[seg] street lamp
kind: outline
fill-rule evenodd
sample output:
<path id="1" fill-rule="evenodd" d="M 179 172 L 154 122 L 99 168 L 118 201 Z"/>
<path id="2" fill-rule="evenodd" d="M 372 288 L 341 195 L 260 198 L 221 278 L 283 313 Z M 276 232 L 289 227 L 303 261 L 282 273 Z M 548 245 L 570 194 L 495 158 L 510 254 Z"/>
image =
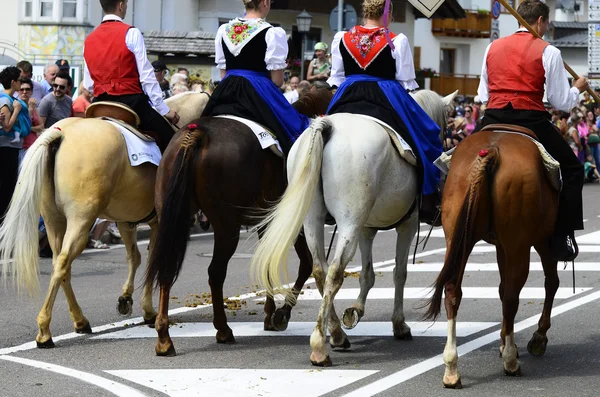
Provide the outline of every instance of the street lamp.
<path id="1" fill-rule="evenodd" d="M 306 36 L 310 29 L 312 21 L 312 16 L 305 10 L 297 16 L 296 20 L 297 24 L 298 32 L 302 34 L 301 57 L 301 80 L 305 79 L 305 74 L 304 76 L 305 68 L 304 55 L 306 51 Z"/>

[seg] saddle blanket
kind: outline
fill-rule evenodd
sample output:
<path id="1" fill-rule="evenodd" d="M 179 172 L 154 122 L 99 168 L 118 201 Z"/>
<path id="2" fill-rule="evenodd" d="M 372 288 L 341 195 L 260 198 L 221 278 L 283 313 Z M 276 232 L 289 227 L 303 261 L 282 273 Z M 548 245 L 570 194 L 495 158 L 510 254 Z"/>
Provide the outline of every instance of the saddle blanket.
<path id="1" fill-rule="evenodd" d="M 278 141 L 275 137 L 271 132 L 261 125 L 253 121 L 243 118 L 235 116 L 229 115 L 219 115 L 214 117 L 226 118 L 237 121 L 245 125 L 252 130 L 258 140 L 260 144 L 263 149 L 271 149 L 274 153 L 280 157 L 283 157 L 283 152 L 280 145 Z"/>
<path id="2" fill-rule="evenodd" d="M 417 158 L 414 152 L 408 143 L 401 137 L 399 133 L 394 130 L 391 126 L 384 122 L 376 118 L 370 116 L 357 114 L 356 116 L 358 116 L 375 122 L 382 126 L 389 136 L 400 155 L 403 158 L 410 164 L 417 167 Z"/>
<path id="3" fill-rule="evenodd" d="M 130 131 L 117 123 L 107 120 L 105 120 L 119 130 L 125 139 L 131 166 L 138 166 L 141 164 L 148 162 L 157 166 L 159 165 L 162 156 L 156 143 L 144 141 L 135 135 Z"/>
<path id="4" fill-rule="evenodd" d="M 562 177 L 560 169 L 560 163 L 551 156 L 540 142 L 525 134 L 511 131 L 498 131 L 504 133 L 508 133 L 520 135 L 529 139 L 537 145 L 541 155 L 543 164 L 545 168 L 548 179 L 553 188 L 558 191 L 562 191 Z M 442 154 L 434 163 L 441 172 L 447 175 L 451 165 L 452 155 L 456 147 Z"/>

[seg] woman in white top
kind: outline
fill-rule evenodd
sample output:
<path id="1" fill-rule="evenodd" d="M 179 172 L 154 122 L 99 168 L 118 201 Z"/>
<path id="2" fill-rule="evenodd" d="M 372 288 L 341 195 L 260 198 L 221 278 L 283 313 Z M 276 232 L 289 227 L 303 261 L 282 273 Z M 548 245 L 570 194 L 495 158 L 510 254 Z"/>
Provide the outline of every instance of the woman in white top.
<path id="1" fill-rule="evenodd" d="M 422 184 L 423 204 L 421 211 L 421 220 L 431 222 L 435 216 L 438 198 L 437 189 L 439 178 L 439 171 L 433 163 L 441 153 L 440 129 L 406 91 L 417 89 L 413 60 L 408 40 L 404 34 L 395 35 L 388 30 L 384 19 L 386 0 L 363 0 L 364 25 L 354 27 L 346 32 L 340 32 L 335 35 L 332 47 L 332 73 L 328 83 L 338 87 L 327 114 L 342 113 L 364 114 L 380 120 L 392 127 L 408 142 L 418 155 L 419 165 L 419 177 Z"/>
<path id="2" fill-rule="evenodd" d="M 295 140 L 309 125 L 308 117 L 298 114 L 285 98 L 278 88 L 283 84 L 283 71 L 287 66 L 286 61 L 288 52 L 287 37 L 283 29 L 274 27 L 264 20 L 270 10 L 271 0 L 243 0 L 247 12 L 245 18 L 237 18 L 221 26 L 217 32 L 215 44 L 217 66 L 221 71 L 222 80 L 213 93 L 204 111 L 202 116 L 233 115 L 254 121 L 270 129 L 276 135 L 283 150 L 287 153 Z"/>

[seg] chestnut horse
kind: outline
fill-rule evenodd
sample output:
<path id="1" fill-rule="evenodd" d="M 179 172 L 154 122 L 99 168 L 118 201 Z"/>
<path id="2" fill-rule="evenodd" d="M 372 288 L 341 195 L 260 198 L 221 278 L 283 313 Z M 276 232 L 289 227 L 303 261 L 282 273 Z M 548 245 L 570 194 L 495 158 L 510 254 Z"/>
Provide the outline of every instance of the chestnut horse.
<path id="1" fill-rule="evenodd" d="M 545 352 L 553 300 L 559 284 L 557 272 L 557 261 L 552 259 L 549 250 L 549 240 L 553 230 L 558 209 L 559 192 L 552 187 L 547 177 L 538 147 L 528 138 L 517 134 L 483 131 L 466 138 L 457 148 L 452 157 L 452 164 L 446 181 L 442 205 L 442 220 L 447 249 L 444 266 L 436 281 L 426 317 L 433 320 L 440 314 L 443 291 L 448 323 L 448 338 L 444 352 L 445 372 L 443 380 L 444 387 L 461 388 L 461 381 L 457 366 L 458 360 L 456 341 L 456 318 L 462 295 L 461 286 L 467 260 L 475 244 L 481 240 L 495 245 L 501 281 L 499 289 L 503 315 L 500 352 L 503 359 L 505 374 L 517 376 L 521 374 L 517 348 L 514 342 L 514 321 L 518 309 L 520 292 L 528 277 L 531 247 L 535 247 L 541 259 L 545 276 L 545 287 L 546 293 L 542 315 L 527 349 L 532 356 L 542 356 Z"/>
<path id="2" fill-rule="evenodd" d="M 150 257 L 146 283 L 146 289 L 155 284 L 160 287 L 159 310 L 155 325 L 158 335 L 156 354 L 160 356 L 171 356 L 176 354 L 169 332 L 168 310 L 170 290 L 181 269 L 187 246 L 187 236 L 190 217 L 200 209 L 210 219 L 214 232 L 214 252 L 208 271 L 212 297 L 214 318 L 213 323 L 217 330 L 216 339 L 218 343 L 235 343 L 235 338 L 228 324 L 223 306 L 223 286 L 229 261 L 238 246 L 241 225 L 254 225 L 260 221 L 264 212 L 283 194 L 286 184 L 284 160 L 272 152 L 261 148 L 254 133 L 245 125 L 235 120 L 213 117 L 205 117 L 185 127 L 177 133 L 167 148 L 158 170 L 155 197 L 156 210 L 159 215 L 159 225 L 156 244 Z M 268 297 L 264 309 L 265 313 L 264 330 L 285 330 L 298 295 L 312 271 L 312 259 L 304 238 L 300 236 L 294 245 L 300 261 L 298 278 L 283 307 L 277 310 L 272 297 Z M 295 109 L 308 116 L 316 116 L 325 112 L 333 95 L 327 90 L 320 90 L 308 94 L 294 104 Z"/>

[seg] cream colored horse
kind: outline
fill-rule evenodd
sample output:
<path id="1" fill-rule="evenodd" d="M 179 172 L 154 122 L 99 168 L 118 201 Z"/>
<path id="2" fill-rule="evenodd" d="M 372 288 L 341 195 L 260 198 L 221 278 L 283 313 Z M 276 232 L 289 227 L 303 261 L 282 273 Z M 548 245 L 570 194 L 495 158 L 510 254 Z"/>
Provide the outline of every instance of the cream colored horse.
<path id="1" fill-rule="evenodd" d="M 53 270 L 47 295 L 37 319 L 39 330 L 36 340 L 38 347 L 47 348 L 54 346 L 49 326 L 53 307 L 59 286 L 63 287 L 76 333 L 91 333 L 91 327 L 76 300 L 71 284 L 71 265 L 87 245 L 89 231 L 97 217 L 116 221 L 126 248 L 129 273 L 119 300 L 118 309 L 121 314 L 130 314 L 135 274 L 141 262 L 141 255 L 137 247 L 136 222 L 147 219 L 151 229 L 151 245 L 156 232 L 157 221 L 154 212 L 154 187 L 157 167 L 148 163 L 131 167 L 124 139 L 119 131 L 109 123 L 98 119 L 69 118 L 60 121 L 45 131 L 27 151 L 10 207 L 0 230 L 0 251 L 3 262 L 3 277 L 11 276 L 20 289 L 25 287 L 31 295 L 39 292 L 38 223 L 40 212 L 44 219 L 53 256 Z M 184 125 L 199 117 L 209 97 L 204 94 L 174 96 L 167 104 L 181 113 L 180 123 Z M 144 320 L 153 324 L 157 313 L 152 306 L 152 290 L 145 287 L 141 302 Z"/>

